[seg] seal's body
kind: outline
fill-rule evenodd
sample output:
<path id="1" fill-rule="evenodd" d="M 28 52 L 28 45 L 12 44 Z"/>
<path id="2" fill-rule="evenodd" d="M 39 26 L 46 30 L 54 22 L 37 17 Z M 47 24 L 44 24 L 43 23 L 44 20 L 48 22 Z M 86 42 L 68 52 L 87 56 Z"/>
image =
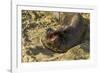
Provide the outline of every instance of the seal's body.
<path id="1" fill-rule="evenodd" d="M 63 27 L 57 30 L 54 30 L 50 28 L 46 31 L 46 36 L 45 37 L 46 41 L 44 42 L 48 45 L 46 46 L 44 43 L 43 41 L 43 45 L 44 44 L 46 48 L 53 50 L 51 51 L 60 52 L 66 52 L 66 51 L 74 46 L 75 46 L 81 43 L 84 37 L 84 35 L 87 29 L 87 26 L 84 24 L 82 16 L 81 17 L 80 13 L 74 13 L 74 14 L 71 20 L 69 25 L 67 24 Z M 47 47 L 49 45 L 52 47 Z"/>

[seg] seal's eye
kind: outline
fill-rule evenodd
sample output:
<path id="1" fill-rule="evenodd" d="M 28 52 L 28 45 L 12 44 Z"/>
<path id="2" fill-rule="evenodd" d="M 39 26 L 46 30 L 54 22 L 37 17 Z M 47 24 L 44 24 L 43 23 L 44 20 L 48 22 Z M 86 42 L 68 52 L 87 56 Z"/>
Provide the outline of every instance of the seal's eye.
<path id="1" fill-rule="evenodd" d="M 51 28 L 47 28 L 49 29 L 46 29 L 46 33 L 51 33 L 55 31 Z"/>

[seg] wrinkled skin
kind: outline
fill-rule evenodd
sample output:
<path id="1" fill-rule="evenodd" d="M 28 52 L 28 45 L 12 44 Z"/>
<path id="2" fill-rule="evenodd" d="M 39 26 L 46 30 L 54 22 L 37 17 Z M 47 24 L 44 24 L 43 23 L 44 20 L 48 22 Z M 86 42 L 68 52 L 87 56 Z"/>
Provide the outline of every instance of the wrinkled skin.
<path id="1" fill-rule="evenodd" d="M 52 48 L 50 47 L 48 47 L 44 45 L 45 47 L 52 50 L 52 51 L 59 52 L 60 53 L 65 52 L 71 48 L 79 44 L 83 41 L 85 33 L 86 33 L 88 26 L 87 26 L 83 23 L 83 19 L 81 15 L 79 14 L 81 13 L 74 13 L 72 18 L 71 19 L 70 24 L 67 24 L 63 27 L 56 30 L 54 30 L 50 28 L 47 29 L 45 39 L 46 39 L 45 43 L 46 41 L 46 44 L 52 46 Z"/>

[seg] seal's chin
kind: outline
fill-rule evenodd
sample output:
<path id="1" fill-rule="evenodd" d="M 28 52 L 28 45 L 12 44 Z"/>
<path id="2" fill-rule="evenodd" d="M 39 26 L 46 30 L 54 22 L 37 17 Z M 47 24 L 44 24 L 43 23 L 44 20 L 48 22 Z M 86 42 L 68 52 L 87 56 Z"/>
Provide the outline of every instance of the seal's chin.
<path id="1" fill-rule="evenodd" d="M 42 46 L 47 49 L 51 50 L 53 52 L 58 53 L 62 53 L 66 52 L 66 50 L 62 50 L 53 46 L 54 44 L 53 45 L 49 43 L 47 43 L 47 41 L 42 38 L 41 41 Z"/>

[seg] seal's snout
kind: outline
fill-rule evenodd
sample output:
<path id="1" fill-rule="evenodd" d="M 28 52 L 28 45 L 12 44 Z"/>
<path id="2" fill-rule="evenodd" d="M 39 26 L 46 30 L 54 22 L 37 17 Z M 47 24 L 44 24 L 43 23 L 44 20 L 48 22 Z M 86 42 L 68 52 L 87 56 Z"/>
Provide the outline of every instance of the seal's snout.
<path id="1" fill-rule="evenodd" d="M 52 28 L 47 28 L 46 31 L 46 38 L 52 38 L 52 35 L 54 31 Z"/>

